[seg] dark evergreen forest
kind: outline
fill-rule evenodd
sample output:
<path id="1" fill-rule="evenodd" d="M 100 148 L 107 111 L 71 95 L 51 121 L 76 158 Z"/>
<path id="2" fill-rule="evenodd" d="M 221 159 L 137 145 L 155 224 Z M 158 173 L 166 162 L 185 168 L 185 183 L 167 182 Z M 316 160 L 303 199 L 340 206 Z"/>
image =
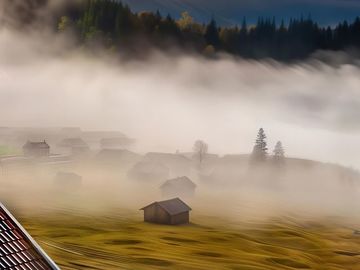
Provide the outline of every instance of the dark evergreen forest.
<path id="1" fill-rule="evenodd" d="M 248 24 L 245 17 L 241 26 L 224 27 L 218 26 L 216 20 L 209 18 L 208 24 L 202 24 L 195 21 L 188 12 L 184 11 L 179 19 L 175 19 L 168 15 L 157 12 L 132 12 L 130 8 L 119 1 L 111 0 L 79 0 L 76 5 L 73 4 L 62 10 L 61 14 L 56 15 L 54 27 L 58 33 L 70 33 L 75 36 L 78 43 L 90 48 L 101 46 L 116 52 L 131 53 L 139 53 L 146 52 L 153 48 L 164 50 L 185 50 L 197 52 L 208 55 L 212 55 L 216 52 L 224 52 L 246 58 L 255 59 L 271 58 L 282 61 L 290 61 L 306 58 L 317 50 L 330 50 L 337 51 L 351 49 L 357 50 L 360 46 L 360 17 L 355 18 L 352 22 L 344 21 L 333 27 L 327 27 L 321 26 L 310 17 L 293 18 L 287 24 L 280 18 L 265 18 L 259 17 L 257 23 L 253 25 Z"/>

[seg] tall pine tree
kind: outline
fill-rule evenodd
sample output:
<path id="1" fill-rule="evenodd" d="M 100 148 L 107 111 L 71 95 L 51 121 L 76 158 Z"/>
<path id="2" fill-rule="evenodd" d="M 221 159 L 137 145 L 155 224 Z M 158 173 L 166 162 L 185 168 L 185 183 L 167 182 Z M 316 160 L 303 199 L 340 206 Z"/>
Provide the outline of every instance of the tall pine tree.
<path id="1" fill-rule="evenodd" d="M 207 45 L 211 45 L 215 48 L 219 48 L 220 46 L 220 40 L 219 33 L 216 22 L 214 18 L 212 18 L 212 19 L 208 25 L 207 24 L 206 31 L 204 37 L 206 41 Z"/>
<path id="2" fill-rule="evenodd" d="M 273 156 L 274 160 L 279 161 L 280 161 L 284 160 L 285 156 L 285 151 L 281 142 L 282 141 L 278 141 L 275 146 L 274 150 L 273 151 Z"/>
<path id="3" fill-rule="evenodd" d="M 267 138 L 263 128 L 260 128 L 257 135 L 254 148 L 253 147 L 252 157 L 254 161 L 257 161 L 261 162 L 266 160 L 267 156 L 267 149 L 268 151 L 266 139 Z"/>

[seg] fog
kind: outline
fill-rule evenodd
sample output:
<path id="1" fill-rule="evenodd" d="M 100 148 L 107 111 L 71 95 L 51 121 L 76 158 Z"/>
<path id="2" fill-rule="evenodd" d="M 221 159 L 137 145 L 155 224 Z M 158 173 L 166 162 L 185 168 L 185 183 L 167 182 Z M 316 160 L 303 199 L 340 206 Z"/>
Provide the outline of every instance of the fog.
<path id="1" fill-rule="evenodd" d="M 97 56 L 89 55 L 83 50 L 70 47 L 64 37 L 54 37 L 45 33 L 18 34 L 5 29 L 0 31 L 0 126 L 77 126 L 87 129 L 119 130 L 138 140 L 138 151 L 190 151 L 194 141 L 199 138 L 208 142 L 212 153 L 250 153 L 258 127 L 263 127 L 268 135 L 270 149 L 278 139 L 283 142 L 288 156 L 300 157 L 341 164 L 358 168 L 360 143 L 357 137 L 360 129 L 359 118 L 360 99 L 358 90 L 360 70 L 356 65 L 338 65 L 334 67 L 315 60 L 289 66 L 270 61 L 259 62 L 242 60 L 224 56 L 217 60 L 209 60 L 198 56 L 168 55 L 156 52 L 148 60 L 116 61 L 109 52 Z"/>
<path id="2" fill-rule="evenodd" d="M 267 135 L 270 153 L 278 140 L 282 140 L 287 156 L 333 163 L 360 169 L 360 142 L 358 138 L 360 130 L 360 91 L 360 69 L 358 63 L 346 64 L 347 54 L 318 52 L 313 58 L 297 64 L 287 65 L 270 60 L 250 61 L 219 54 L 214 60 L 202 56 L 177 53 L 172 54 L 155 51 L 146 59 L 123 60 L 111 52 L 98 49 L 95 54 L 74 45 L 70 35 L 55 35 L 45 29 L 19 31 L 4 27 L 0 29 L 0 126 L 17 127 L 80 127 L 84 130 L 118 130 L 136 140 L 136 146 L 132 150 L 140 154 L 151 152 L 190 152 L 195 140 L 202 139 L 208 143 L 210 152 L 221 155 L 251 153 L 258 128 L 263 127 Z M 350 209 L 355 212 L 359 207 L 354 201 L 357 189 L 350 194 L 348 189 L 339 191 L 340 183 L 336 171 L 318 168 L 307 171 L 307 167 L 295 167 L 280 178 L 287 183 L 277 190 L 261 182 L 254 186 L 243 186 L 241 190 L 227 188 L 200 186 L 196 200 L 192 202 L 198 212 L 206 213 L 211 205 L 212 214 L 232 215 L 219 206 L 235 204 L 236 211 L 247 212 L 253 216 L 255 204 L 259 213 L 272 214 L 285 205 L 293 209 L 324 210 Z M 159 199 L 158 183 L 148 188 L 134 185 L 125 178 L 126 169 L 118 174 L 103 169 L 98 170 L 86 163 L 74 169 L 84 177 L 84 186 L 79 196 L 53 196 L 52 180 L 56 171 L 48 171 L 31 175 L 20 170 L 17 175 L 4 178 L 2 194 L 7 200 L 21 202 L 29 206 L 29 194 L 34 205 L 55 200 L 77 202 L 78 207 L 84 204 L 93 207 L 116 203 L 126 208 L 137 209 L 147 203 Z M 261 178 L 278 179 L 278 175 L 266 175 L 267 170 Z M 246 164 L 242 178 L 249 177 Z M 197 173 L 191 172 L 195 182 L 199 181 Z M 235 166 L 223 175 L 227 177 Z"/>

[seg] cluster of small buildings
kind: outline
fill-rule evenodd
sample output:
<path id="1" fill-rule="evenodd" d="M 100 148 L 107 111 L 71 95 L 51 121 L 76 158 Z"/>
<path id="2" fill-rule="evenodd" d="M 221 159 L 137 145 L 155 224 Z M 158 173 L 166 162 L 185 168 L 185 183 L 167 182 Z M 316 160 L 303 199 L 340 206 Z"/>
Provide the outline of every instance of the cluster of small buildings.
<path id="1" fill-rule="evenodd" d="M 180 154 L 150 153 L 143 156 L 124 149 L 124 145 L 134 142 L 125 136 L 101 138 L 100 147 L 96 155 L 92 155 L 92 160 L 98 166 L 122 166 L 127 168 L 127 176 L 131 179 L 155 184 L 161 182 L 159 189 L 164 200 L 152 203 L 140 209 L 144 212 L 144 222 L 172 225 L 186 224 L 190 222 L 190 214 L 191 208 L 181 199 L 188 199 L 194 196 L 197 185 L 189 177 L 193 163 L 192 159 Z M 101 135 L 96 133 L 88 134 L 87 140 L 77 136 L 80 130 L 66 130 L 74 134 L 74 136 L 64 138 L 56 143 L 45 140 L 32 140 L 28 139 L 22 147 L 23 155 L 3 157 L 0 161 L 0 167 L 14 164 L 18 165 L 40 163 L 48 166 L 56 164 L 60 165 L 54 178 L 54 185 L 58 191 L 79 190 L 82 185 L 82 176 L 65 169 L 64 164 L 70 163 L 78 157 L 90 156 L 93 143 Z M 3 205 L 0 205 L 0 269 L 19 270 L 50 270 L 59 269 Z M 61 154 L 53 154 L 54 151 Z"/>

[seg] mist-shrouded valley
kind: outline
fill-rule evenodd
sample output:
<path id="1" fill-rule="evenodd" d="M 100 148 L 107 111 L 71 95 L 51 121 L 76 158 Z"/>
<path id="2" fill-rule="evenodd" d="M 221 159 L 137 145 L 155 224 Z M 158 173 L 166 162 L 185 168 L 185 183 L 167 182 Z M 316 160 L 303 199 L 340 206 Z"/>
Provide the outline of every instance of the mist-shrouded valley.
<path id="1" fill-rule="evenodd" d="M 334 269 L 359 269 L 360 191 L 360 123 L 360 68 L 358 60 L 357 39 L 352 37 L 358 26 L 357 18 L 345 31 L 345 23 L 326 29 L 307 18 L 285 25 L 275 24 L 273 32 L 267 27 L 273 23 L 267 19 L 239 29 L 206 25 L 184 13 L 177 18 L 137 10 L 140 6 L 118 6 L 116 1 L 77 1 L 83 6 L 71 5 L 65 1 L 6 1 L 0 3 L 0 200 L 61 269 Z M 0 230 L 0 269 L 18 269 L 11 263 L 22 260 L 15 251 L 3 254 L 2 246 L 16 240 L 3 237 Z M 294 44 L 302 31 L 314 31 L 312 36 L 305 34 L 310 43 L 278 53 L 282 46 Z M 230 49 L 240 41 L 249 42 L 238 50 Z M 345 43 L 341 43 L 343 31 L 349 32 Z M 325 33 L 332 36 L 325 41 L 321 39 Z M 292 32 L 292 25 L 304 30 Z M 238 40 L 230 39 L 233 30 Z M 130 20 L 133 28 L 127 28 Z"/>

